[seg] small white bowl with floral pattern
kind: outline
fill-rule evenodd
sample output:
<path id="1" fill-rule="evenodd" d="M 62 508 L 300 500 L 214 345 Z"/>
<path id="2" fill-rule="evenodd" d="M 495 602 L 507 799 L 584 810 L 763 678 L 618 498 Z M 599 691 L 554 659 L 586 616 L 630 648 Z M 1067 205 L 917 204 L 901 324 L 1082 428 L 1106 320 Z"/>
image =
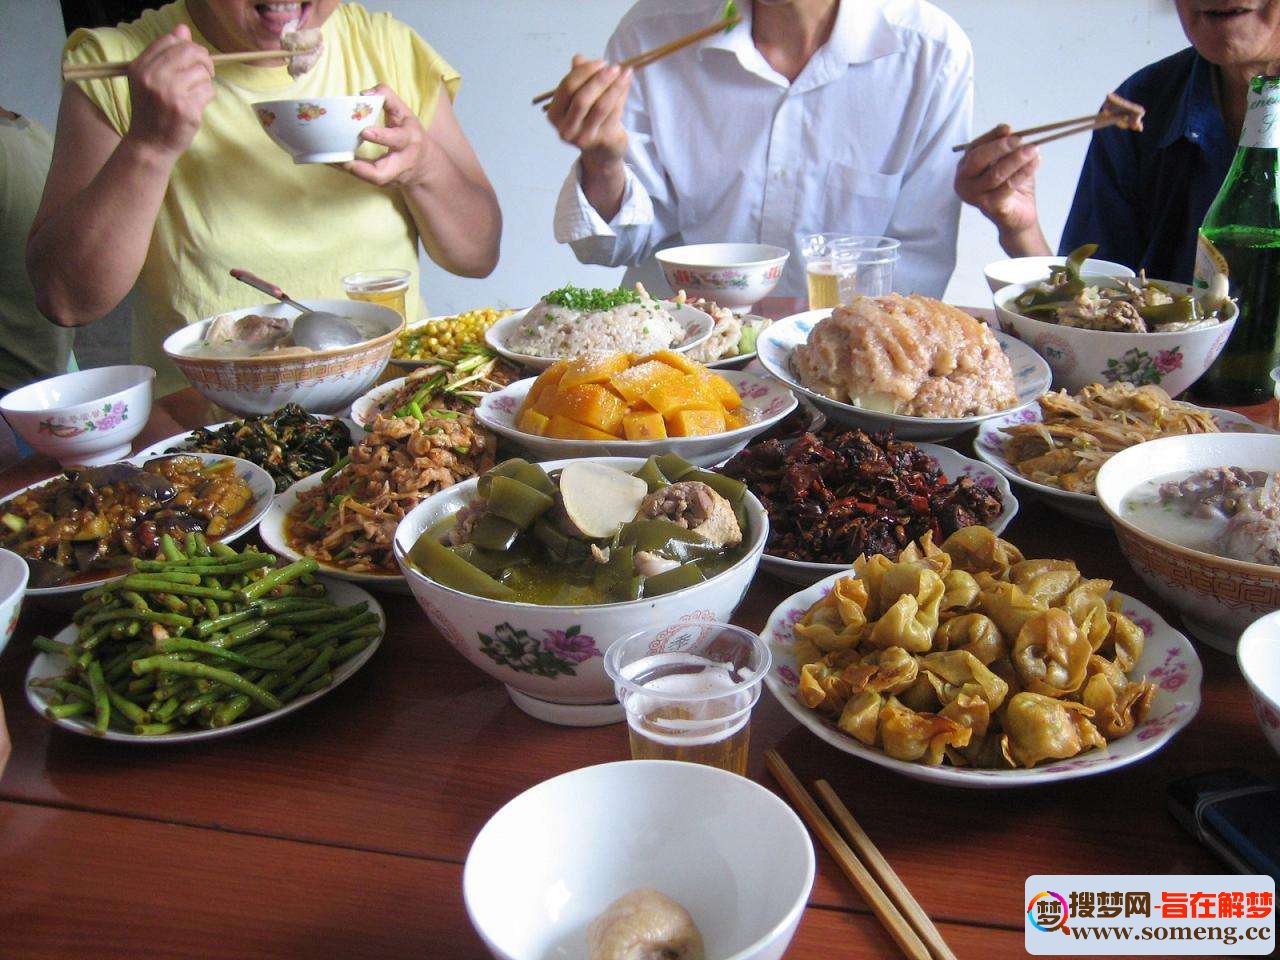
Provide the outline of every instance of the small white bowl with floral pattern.
<path id="1" fill-rule="evenodd" d="M 662 267 L 666 279 L 673 291 L 683 290 L 691 298 L 712 300 L 736 313 L 742 313 L 770 294 L 779 282 L 789 257 L 789 251 L 783 247 L 758 243 L 735 242 L 731 243 L 708 243 L 669 247 L 656 253 L 655 258 Z"/>
<path id="2" fill-rule="evenodd" d="M 353 160 L 361 143 L 360 134 L 366 128 L 378 125 L 384 99 L 380 94 L 266 101 L 254 103 L 254 111 L 265 133 L 292 157 L 295 164 L 347 162 Z"/>
<path id="3" fill-rule="evenodd" d="M 1135 622 L 1147 637 L 1143 653 L 1129 675 L 1136 677 L 1145 675 L 1158 687 L 1148 715 L 1131 733 L 1073 758 L 1045 763 L 1028 769 L 985 769 L 899 761 L 841 731 L 833 720 L 805 706 L 798 697 L 799 670 L 794 651 L 794 626 L 813 605 L 829 593 L 837 578 L 852 575 L 846 572 L 832 575 L 783 601 L 772 613 L 762 636 L 770 645 L 774 664 L 764 683 L 788 712 L 823 741 L 846 753 L 914 779 L 950 786 L 974 789 L 1002 789 L 1052 783 L 1114 771 L 1149 756 L 1167 744 L 1197 714 L 1201 700 L 1202 666 L 1188 639 L 1143 602 L 1120 593 L 1123 613 Z"/>
<path id="4" fill-rule="evenodd" d="M 143 365 L 121 365 L 84 370 L 48 378 L 12 391 L 0 400 L 0 411 L 13 429 L 37 451 L 55 458 L 65 467 L 73 465 L 92 466 L 114 462 L 129 456 L 132 442 L 148 421 L 152 400 L 155 370 Z"/>
<path id="5" fill-rule="evenodd" d="M 476 418 L 492 431 L 535 455 L 537 460 L 600 456 L 649 457 L 673 452 L 696 466 L 712 466 L 729 458 L 746 446 L 750 440 L 784 418 L 796 408 L 798 401 L 787 387 L 774 379 L 736 371 L 723 370 L 716 372 L 728 381 L 738 393 L 751 420 L 748 425 L 721 433 L 694 437 L 672 437 L 651 441 L 636 441 L 620 439 L 614 441 L 572 440 L 544 437 L 522 431 L 516 425 L 521 407 L 535 380 L 531 378 L 512 383 L 502 390 L 483 396 L 476 411 Z"/>

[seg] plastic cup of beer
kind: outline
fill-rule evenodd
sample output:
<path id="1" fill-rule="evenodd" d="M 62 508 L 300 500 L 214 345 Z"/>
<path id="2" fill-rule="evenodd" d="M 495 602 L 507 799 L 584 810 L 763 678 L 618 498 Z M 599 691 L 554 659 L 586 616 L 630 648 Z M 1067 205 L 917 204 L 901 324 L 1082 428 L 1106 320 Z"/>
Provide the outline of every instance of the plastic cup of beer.
<path id="1" fill-rule="evenodd" d="M 838 242 L 855 238 L 846 234 L 822 234 L 807 235 L 801 239 L 801 254 L 805 262 L 810 310 L 834 308 L 840 304 L 837 275 L 831 259 L 831 246 Z"/>
<path id="2" fill-rule="evenodd" d="M 349 299 L 374 303 L 397 311 L 404 318 L 406 314 L 406 297 L 410 280 L 410 271 L 405 269 L 389 269 L 354 273 L 342 278 L 343 287 Z"/>
<path id="3" fill-rule="evenodd" d="M 759 636 L 740 627 L 715 621 L 695 621 L 641 632 L 612 643 L 605 654 L 604 668 L 614 682 L 618 699 L 625 709 L 633 759 L 664 759 L 700 763 L 746 775 L 751 712 L 761 693 L 761 684 L 771 665 L 770 649 Z"/>
<path id="4" fill-rule="evenodd" d="M 841 239 L 829 245 L 830 264 L 835 275 L 839 304 L 849 304 L 855 296 L 883 296 L 892 292 L 894 269 L 899 256 L 900 241 L 886 236 L 856 236 Z"/>

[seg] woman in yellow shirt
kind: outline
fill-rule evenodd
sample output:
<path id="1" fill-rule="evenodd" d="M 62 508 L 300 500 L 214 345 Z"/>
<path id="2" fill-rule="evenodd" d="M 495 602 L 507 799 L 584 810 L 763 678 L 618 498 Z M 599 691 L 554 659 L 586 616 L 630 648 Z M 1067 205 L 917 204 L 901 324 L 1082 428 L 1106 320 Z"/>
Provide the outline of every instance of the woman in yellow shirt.
<path id="1" fill-rule="evenodd" d="M 69 83 L 64 90 L 50 173 L 28 246 L 27 261 L 42 312 L 60 326 L 84 326 L 114 308 L 137 282 L 133 353 L 159 371 L 159 392 L 181 388 L 185 381 L 163 355 L 162 339 L 180 326 L 219 312 L 260 302 L 261 297 L 227 275 L 238 265 L 276 281 L 296 297 L 342 297 L 341 276 L 366 269 L 403 268 L 412 271 L 408 316 L 417 310 L 417 240 L 437 264 L 458 275 L 485 277 L 497 263 L 501 218 L 496 197 L 450 106 L 460 78 L 414 31 L 385 14 L 371 14 L 356 4 L 325 0 L 297 3 L 256 3 L 252 0 L 178 0 L 118 28 L 78 31 L 68 39 L 65 56 L 73 64 L 133 59 L 127 78 Z M 296 165 L 263 132 L 251 105 L 258 100 L 356 94 L 374 89 L 385 96 L 385 126 L 367 129 L 357 160 L 340 166 Z M 283 63 L 221 65 L 215 74 L 209 53 L 280 48 L 280 34 L 292 20 L 323 31 L 323 50 L 316 66 L 295 80 Z"/>

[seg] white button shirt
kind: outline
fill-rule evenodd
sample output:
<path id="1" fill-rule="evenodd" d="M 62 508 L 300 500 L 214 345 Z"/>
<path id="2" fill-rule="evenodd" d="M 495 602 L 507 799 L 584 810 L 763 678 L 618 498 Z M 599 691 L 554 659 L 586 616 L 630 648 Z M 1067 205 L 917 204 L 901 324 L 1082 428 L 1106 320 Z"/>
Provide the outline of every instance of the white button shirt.
<path id="1" fill-rule="evenodd" d="M 954 266 L 960 202 L 952 186 L 958 156 L 950 147 L 971 137 L 973 58 L 968 38 L 946 14 L 920 0 L 842 0 L 830 37 L 791 84 L 768 64 L 751 39 L 750 2 L 740 2 L 744 22 L 635 73 L 623 120 L 629 136 L 625 192 L 619 213 L 607 224 L 585 198 L 576 161 L 557 198 L 555 239 L 571 244 L 580 261 L 614 266 L 647 262 L 657 249 L 683 243 L 754 241 L 784 246 L 793 253 L 774 295 L 799 296 L 807 289 L 798 244 L 803 235 L 826 232 L 893 236 L 902 242 L 893 288 L 941 297 Z M 715 0 L 640 0 L 626 15 L 608 44 L 606 58 L 615 63 L 714 22 L 723 5 Z M 652 266 L 643 276 L 654 283 Z"/>

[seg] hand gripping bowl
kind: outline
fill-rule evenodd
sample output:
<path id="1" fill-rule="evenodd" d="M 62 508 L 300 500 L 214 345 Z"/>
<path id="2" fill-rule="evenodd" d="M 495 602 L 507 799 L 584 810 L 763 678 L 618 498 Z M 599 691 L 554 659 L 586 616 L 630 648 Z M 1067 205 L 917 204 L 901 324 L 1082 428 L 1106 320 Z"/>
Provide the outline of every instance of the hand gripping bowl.
<path id="1" fill-rule="evenodd" d="M 409 560 L 409 552 L 421 534 L 438 521 L 458 511 L 476 495 L 476 477 L 432 495 L 406 515 L 395 530 L 394 555 L 417 601 L 439 631 L 460 653 L 486 673 L 505 684 L 514 704 L 538 719 L 569 726 L 592 726 L 622 721 L 624 714 L 614 695 L 614 685 L 603 669 L 603 654 L 613 640 L 681 621 L 712 620 L 728 622 L 753 579 L 768 535 L 768 517 L 757 499 L 748 492 L 744 500 L 750 529 L 745 556 L 722 573 L 696 585 L 651 598 L 591 606 L 559 606 L 501 601 L 460 592 L 431 580 Z M 632 472 L 645 463 L 642 458 L 600 457 L 590 461 Z M 540 464 L 548 473 L 562 468 L 574 460 L 557 460 Z"/>
<path id="2" fill-rule="evenodd" d="M 686 907 L 703 936 L 707 956 L 716 960 L 777 960 L 783 956 L 799 922 L 815 876 L 815 853 L 803 823 L 783 800 L 756 782 L 710 766 L 667 760 L 638 760 L 584 767 L 532 786 L 500 809 L 482 828 L 468 854 L 461 883 L 469 919 L 497 960 L 587 956 L 586 926 L 615 899 L 639 887 L 659 889 Z"/>
<path id="3" fill-rule="evenodd" d="M 1156 384 L 1175 398 L 1200 378 L 1224 347 L 1238 316 L 1238 306 L 1232 302 L 1224 309 L 1224 319 L 1218 324 L 1185 331 L 1138 333 L 1091 330 L 1047 322 L 1019 313 L 1013 302 L 1034 284 L 1009 285 L 993 296 L 1000 327 L 1027 344 L 1044 357 L 1052 371 L 1055 387 L 1074 392 L 1091 383 L 1125 381 L 1136 385 Z M 1187 285 L 1161 281 L 1160 285 L 1176 296 L 1197 292 Z M 1085 278 L 1103 288 L 1117 286 L 1115 279 Z"/>
<path id="4" fill-rule="evenodd" d="M 1223 652 L 1234 655 L 1240 632 L 1261 616 L 1280 608 L 1280 566 L 1236 560 L 1181 546 L 1140 527 L 1122 513 L 1121 507 L 1126 495 L 1148 481 L 1175 473 L 1224 466 L 1271 472 L 1280 471 L 1280 443 L 1275 436 L 1263 434 L 1223 433 L 1166 437 L 1131 447 L 1109 458 L 1097 475 L 1098 500 L 1111 520 L 1121 548 L 1132 568 L 1155 593 L 1179 611 L 1188 630 L 1202 641 Z"/>
<path id="5" fill-rule="evenodd" d="M 336 313 L 378 332 L 374 336 L 352 346 L 303 354 L 229 358 L 197 355 L 187 352 L 204 339 L 205 333 L 214 318 L 208 318 L 172 333 L 164 342 L 164 351 L 203 397 L 237 414 L 268 414 L 289 403 L 297 403 L 310 413 L 332 413 L 342 411 L 374 383 L 388 363 L 397 336 L 404 322 L 399 313 L 386 307 L 360 301 L 319 299 L 301 301 L 309 309 Z M 250 314 L 292 318 L 298 312 L 286 304 L 272 303 L 226 312 L 226 316 L 237 317 Z"/>

